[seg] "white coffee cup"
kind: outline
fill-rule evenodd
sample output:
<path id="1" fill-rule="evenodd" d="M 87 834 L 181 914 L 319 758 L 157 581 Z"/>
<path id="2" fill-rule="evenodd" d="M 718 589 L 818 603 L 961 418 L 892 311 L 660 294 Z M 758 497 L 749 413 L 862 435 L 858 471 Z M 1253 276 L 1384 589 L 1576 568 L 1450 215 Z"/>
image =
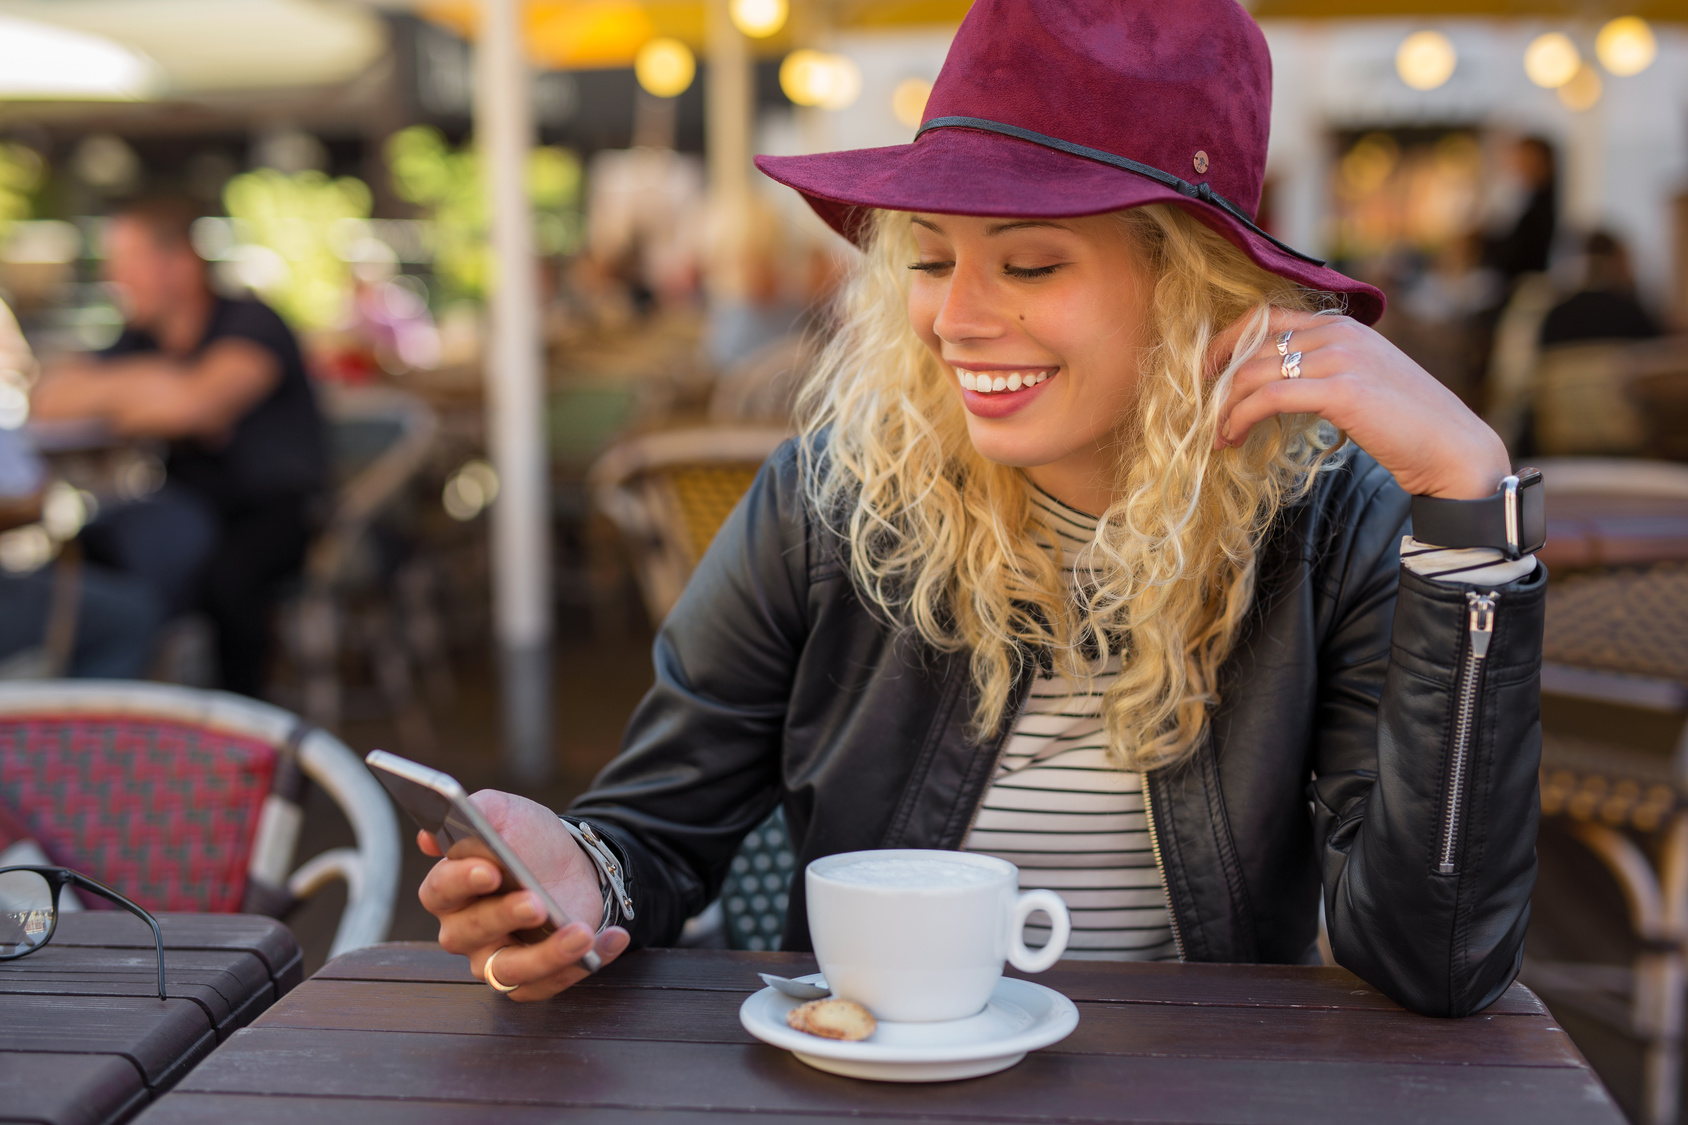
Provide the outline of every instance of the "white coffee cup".
<path id="1" fill-rule="evenodd" d="M 834 995 L 860 1003 L 882 1021 L 927 1022 L 969 1017 L 985 1008 L 1002 973 L 1005 959 L 1024 972 L 1038 973 L 1052 966 L 1065 950 L 1070 933 L 1070 918 L 1064 901 L 1051 890 L 1018 891 L 1018 868 L 1003 859 L 963 852 L 905 849 L 842 853 L 811 861 L 806 870 L 807 913 L 813 946 L 822 971 Z M 1035 952 L 1025 945 L 1022 928 L 1033 911 L 1047 912 L 1053 927 L 1048 943 Z"/>

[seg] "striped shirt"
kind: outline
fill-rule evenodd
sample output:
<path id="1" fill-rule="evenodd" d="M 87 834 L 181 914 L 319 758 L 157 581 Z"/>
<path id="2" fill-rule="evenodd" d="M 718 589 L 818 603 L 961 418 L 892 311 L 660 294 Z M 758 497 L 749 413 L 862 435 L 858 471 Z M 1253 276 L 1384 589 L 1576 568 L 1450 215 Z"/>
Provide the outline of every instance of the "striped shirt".
<path id="1" fill-rule="evenodd" d="M 1047 888 L 1059 893 L 1071 911 L 1073 928 L 1067 958 L 1131 960 L 1177 959 L 1161 878 L 1151 847 L 1140 774 L 1117 767 L 1109 757 L 1101 709 L 1102 697 L 1120 670 L 1117 653 L 1084 681 L 1053 670 L 1039 675 L 1004 746 L 994 782 L 989 788 L 963 849 L 997 856 L 1018 865 L 1022 889 Z M 1076 587 L 1081 580 L 1077 555 L 1094 537 L 1097 521 L 1034 489 L 1031 498 L 1042 519 L 1061 544 L 1065 572 Z M 1026 940 L 1035 947 L 1047 937 L 1047 927 L 1028 926 Z"/>
<path id="2" fill-rule="evenodd" d="M 1039 675 L 1005 744 L 997 770 L 963 848 L 1016 863 L 1022 889 L 1048 888 L 1060 894 L 1072 914 L 1072 934 L 1065 957 L 1078 959 L 1167 960 L 1177 959 L 1162 879 L 1148 832 L 1141 774 L 1117 767 L 1109 757 L 1101 707 L 1103 696 L 1120 671 L 1117 653 L 1083 680 L 1054 671 Z M 1403 564 L 1422 575 L 1451 582 L 1501 585 L 1527 576 L 1535 566 L 1533 556 L 1510 562 L 1496 549 L 1441 549 L 1404 537 L 1401 549 Z M 1060 543 L 1065 571 L 1076 592 L 1085 578 L 1078 556 L 1094 537 L 1098 521 L 1033 488 L 1030 495 L 1038 514 Z M 1035 948 L 1047 938 L 1047 927 L 1027 926 L 1026 941 Z"/>

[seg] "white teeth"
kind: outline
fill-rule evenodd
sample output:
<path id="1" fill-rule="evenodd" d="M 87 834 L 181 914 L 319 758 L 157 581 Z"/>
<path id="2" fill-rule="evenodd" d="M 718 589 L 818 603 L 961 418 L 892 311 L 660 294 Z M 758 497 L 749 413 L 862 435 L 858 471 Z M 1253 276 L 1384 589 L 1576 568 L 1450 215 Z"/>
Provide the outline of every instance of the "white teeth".
<path id="1" fill-rule="evenodd" d="M 958 381 L 964 388 L 982 394 L 1014 391 L 1035 386 L 1047 381 L 1050 373 L 1046 371 L 1026 372 L 1012 372 L 996 375 L 980 372 L 974 372 L 957 368 Z"/>

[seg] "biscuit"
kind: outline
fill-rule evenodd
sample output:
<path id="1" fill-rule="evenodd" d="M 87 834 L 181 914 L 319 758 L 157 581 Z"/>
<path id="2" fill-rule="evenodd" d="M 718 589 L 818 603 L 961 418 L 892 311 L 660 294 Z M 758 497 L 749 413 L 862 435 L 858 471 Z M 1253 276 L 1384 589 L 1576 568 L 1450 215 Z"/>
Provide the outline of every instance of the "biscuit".
<path id="1" fill-rule="evenodd" d="M 832 998 L 809 1001 L 789 1011 L 785 1020 L 791 1028 L 825 1038 L 841 1040 L 862 1040 L 872 1035 L 877 1027 L 876 1019 L 862 1006 L 852 1001 Z"/>

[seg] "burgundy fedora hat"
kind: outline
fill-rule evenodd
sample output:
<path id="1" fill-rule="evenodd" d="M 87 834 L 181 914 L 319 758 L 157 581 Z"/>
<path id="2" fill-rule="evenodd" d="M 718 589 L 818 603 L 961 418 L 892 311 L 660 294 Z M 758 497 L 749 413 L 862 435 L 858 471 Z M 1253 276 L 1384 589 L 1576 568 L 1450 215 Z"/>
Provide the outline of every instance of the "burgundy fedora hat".
<path id="1" fill-rule="evenodd" d="M 790 157 L 757 156 L 761 171 L 802 193 L 817 213 L 844 236 L 858 241 L 865 208 L 988 216 L 1049 218 L 1095 214 L 1153 203 L 1177 204 L 1228 238 L 1263 268 L 1312 289 L 1345 296 L 1350 315 L 1372 324 L 1384 310 L 1381 292 L 1285 245 L 1255 225 L 1266 159 L 1271 97 L 1271 60 L 1265 38 L 1236 0 L 976 0 L 957 33 L 928 102 L 916 140 L 908 145 Z"/>

